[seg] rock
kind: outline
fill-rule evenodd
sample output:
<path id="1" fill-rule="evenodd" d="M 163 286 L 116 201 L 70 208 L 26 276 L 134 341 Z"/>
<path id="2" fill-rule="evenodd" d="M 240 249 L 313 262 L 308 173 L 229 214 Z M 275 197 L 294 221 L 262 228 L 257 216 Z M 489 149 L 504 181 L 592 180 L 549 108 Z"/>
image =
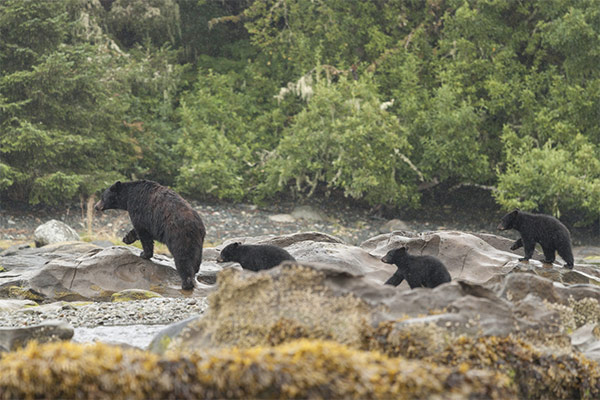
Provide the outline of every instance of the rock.
<path id="1" fill-rule="evenodd" d="M 292 212 L 291 216 L 296 219 L 302 219 L 310 221 L 323 221 L 327 218 L 318 210 L 311 206 L 306 205 L 304 206 L 296 206 Z"/>
<path id="2" fill-rule="evenodd" d="M 87 243 L 74 242 L 49 245 L 34 249 L 24 249 L 6 256 L 0 257 L 0 263 L 8 268 L 8 273 L 0 273 L 0 297 L 10 297 L 27 298 L 38 301 L 78 300 L 108 301 L 113 293 L 128 289 L 150 290 L 169 297 L 185 297 L 189 295 L 180 291 L 180 278 L 175 268 L 172 258 L 157 254 L 150 261 L 139 258 L 140 250 L 133 247 L 115 246 L 104 249 Z M 191 296 L 195 297 L 204 296 L 213 289 L 209 286 L 199 283 Z"/>
<path id="3" fill-rule="evenodd" d="M 600 364 L 600 325 L 594 323 L 590 323 L 579 328 L 570 335 L 573 347 L 584 354 L 588 358 Z"/>
<path id="4" fill-rule="evenodd" d="M 272 215 L 268 216 L 268 219 L 275 222 L 284 223 L 293 223 L 297 220 L 292 215 L 288 214 L 274 214 L 276 215 Z"/>
<path id="5" fill-rule="evenodd" d="M 155 353 L 159 354 L 163 354 L 167 349 L 171 343 L 174 338 L 186 327 L 192 322 L 197 320 L 201 317 L 195 316 L 179 322 L 173 324 L 169 326 L 161 331 L 153 338 L 151 342 L 148 346 L 148 350 Z"/>
<path id="6" fill-rule="evenodd" d="M 119 302 L 139 300 L 144 300 L 156 297 L 164 297 L 159 294 L 155 292 L 149 290 L 133 289 L 126 289 L 111 295 L 111 302 Z"/>
<path id="7" fill-rule="evenodd" d="M 379 232 L 382 233 L 388 233 L 396 231 L 410 231 L 410 227 L 403 221 L 398 219 L 391 219 L 385 223 L 379 228 Z"/>
<path id="8" fill-rule="evenodd" d="M 63 242 L 80 241 L 80 238 L 76 231 L 62 222 L 55 220 L 50 220 L 42 225 L 38 226 L 34 232 L 34 239 L 37 247 L 41 247 L 50 244 Z"/>
<path id="9" fill-rule="evenodd" d="M 297 260 L 308 263 L 327 264 L 336 266 L 358 275 L 364 275 L 378 283 L 384 283 L 395 271 L 397 267 L 380 262 L 380 257 L 373 256 L 359 247 L 348 245 L 335 236 L 317 232 L 305 232 L 293 234 L 276 236 L 245 237 L 229 239 L 222 244 L 220 248 L 234 242 L 241 242 L 245 244 L 273 245 L 284 248 Z M 215 279 L 208 276 L 214 276 L 216 272 L 224 267 L 237 266 L 237 263 L 223 263 L 213 265 L 207 264 L 207 272 L 201 272 L 203 282 L 209 282 Z M 205 269 L 205 263 L 203 263 L 201 269 Z"/>
<path id="10" fill-rule="evenodd" d="M 64 340 L 69 340 L 73 337 L 74 331 L 71 326 L 61 321 L 47 321 L 38 325 L 20 328 L 0 328 L 0 351 L 13 351 L 18 348 L 23 347 L 29 342 L 33 340 L 41 343 Z"/>
<path id="11" fill-rule="evenodd" d="M 39 304 L 31 300 L 9 299 L 0 299 L 0 312 L 9 311 L 13 311 L 22 309 L 28 307 L 35 307 Z"/>

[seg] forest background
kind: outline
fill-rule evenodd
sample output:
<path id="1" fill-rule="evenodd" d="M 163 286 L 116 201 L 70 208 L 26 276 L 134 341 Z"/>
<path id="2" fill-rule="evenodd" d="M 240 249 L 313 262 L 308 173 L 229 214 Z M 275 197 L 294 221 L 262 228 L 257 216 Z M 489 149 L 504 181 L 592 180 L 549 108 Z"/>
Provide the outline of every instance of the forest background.
<path id="1" fill-rule="evenodd" d="M 428 192 L 446 194 L 459 187 L 474 187 L 488 192 L 499 206 L 572 216 L 581 224 L 598 223 L 600 212 L 600 0 L 370 0 L 28 0 L 0 1 L 0 197 L 9 201 L 50 204 L 86 199 L 117 180 L 148 178 L 170 186 L 190 198 L 261 202 L 282 196 L 309 197 L 346 196 L 359 204 L 405 209 L 417 209 Z"/>

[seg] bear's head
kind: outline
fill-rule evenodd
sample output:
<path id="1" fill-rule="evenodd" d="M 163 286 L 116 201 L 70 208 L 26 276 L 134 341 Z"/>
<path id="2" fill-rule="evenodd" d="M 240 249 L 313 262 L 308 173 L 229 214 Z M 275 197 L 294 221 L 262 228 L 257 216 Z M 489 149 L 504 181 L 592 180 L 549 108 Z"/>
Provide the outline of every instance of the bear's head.
<path id="1" fill-rule="evenodd" d="M 220 253 L 219 257 L 217 258 L 217 262 L 224 262 L 237 261 L 237 251 L 238 247 L 242 244 L 240 242 L 236 242 L 226 246 Z"/>
<path id="2" fill-rule="evenodd" d="M 512 229 L 519 213 L 519 209 L 516 209 L 511 212 L 505 215 L 497 227 L 498 230 L 505 230 Z"/>
<path id="3" fill-rule="evenodd" d="M 390 250 L 384 257 L 382 257 L 381 261 L 388 264 L 395 264 L 402 259 L 407 255 L 407 251 L 406 247 L 401 247 L 399 248 Z"/>
<path id="4" fill-rule="evenodd" d="M 94 208 L 98 211 L 103 211 L 109 209 L 126 209 L 126 200 L 123 195 L 123 184 L 118 180 L 117 182 L 105 190 L 102 195 L 100 200 L 95 204 Z"/>

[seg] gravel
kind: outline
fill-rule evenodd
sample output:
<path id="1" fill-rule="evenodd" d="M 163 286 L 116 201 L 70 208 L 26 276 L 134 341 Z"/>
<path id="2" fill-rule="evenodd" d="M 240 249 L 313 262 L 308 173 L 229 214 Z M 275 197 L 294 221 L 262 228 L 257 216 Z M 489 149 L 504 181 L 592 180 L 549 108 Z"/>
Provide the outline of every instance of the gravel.
<path id="1" fill-rule="evenodd" d="M 65 302 L 58 302 L 40 306 L 32 307 L 10 312 L 0 312 L 0 326 L 7 327 L 19 327 L 36 325 L 47 320 L 61 320 L 67 322 L 75 328 L 83 327 L 138 325 L 165 325 L 180 321 L 203 313 L 207 307 L 206 298 L 196 298 L 192 299 L 180 298 L 150 298 L 152 299 L 123 302 L 102 302 L 87 304 L 75 302 L 71 303 Z"/>

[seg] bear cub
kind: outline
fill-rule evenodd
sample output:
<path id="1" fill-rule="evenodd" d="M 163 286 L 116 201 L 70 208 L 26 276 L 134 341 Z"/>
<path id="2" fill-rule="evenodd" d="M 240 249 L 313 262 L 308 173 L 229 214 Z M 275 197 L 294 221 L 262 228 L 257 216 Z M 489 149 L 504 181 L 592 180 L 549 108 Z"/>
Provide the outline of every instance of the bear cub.
<path id="1" fill-rule="evenodd" d="M 155 182 L 146 180 L 123 182 L 118 181 L 104 191 L 101 198 L 95 205 L 96 210 L 118 209 L 128 211 L 134 229 L 123 238 L 124 243 L 130 244 L 139 239 L 142 244 L 143 250 L 140 256 L 145 259 L 149 259 L 153 256 L 154 240 L 166 244 L 175 261 L 176 268 L 182 280 L 182 289 L 189 290 L 194 288 L 195 275 L 199 270 L 202 259 L 203 244 L 205 236 L 205 228 L 203 222 L 197 212 L 182 197 L 172 190 Z"/>
<path id="2" fill-rule="evenodd" d="M 511 247 L 511 251 L 524 246 L 524 257 L 518 260 L 523 261 L 529 260 L 533 255 L 536 242 L 541 245 L 545 258 L 542 262 L 552 264 L 555 260 L 555 254 L 557 251 L 566 263 L 565 267 L 569 269 L 573 269 L 574 263 L 570 234 L 566 226 L 557 219 L 549 215 L 528 213 L 517 209 L 505 215 L 501 221 L 497 228 L 500 230 L 515 229 L 522 235 Z"/>
<path id="3" fill-rule="evenodd" d="M 405 247 L 390 250 L 380 261 L 389 264 L 395 264 L 398 270 L 384 283 L 389 285 L 398 286 L 405 278 L 411 289 L 419 287 L 433 288 L 441 284 L 451 281 L 451 277 L 445 265 L 438 259 L 432 256 L 413 256 L 408 254 Z"/>
<path id="4" fill-rule="evenodd" d="M 217 260 L 219 262 L 238 262 L 245 269 L 253 271 L 258 271 L 272 268 L 278 265 L 285 260 L 295 261 L 294 257 L 290 255 L 287 251 L 279 247 L 271 245 L 244 245 L 239 242 L 235 242 L 226 246 L 221 252 Z"/>

